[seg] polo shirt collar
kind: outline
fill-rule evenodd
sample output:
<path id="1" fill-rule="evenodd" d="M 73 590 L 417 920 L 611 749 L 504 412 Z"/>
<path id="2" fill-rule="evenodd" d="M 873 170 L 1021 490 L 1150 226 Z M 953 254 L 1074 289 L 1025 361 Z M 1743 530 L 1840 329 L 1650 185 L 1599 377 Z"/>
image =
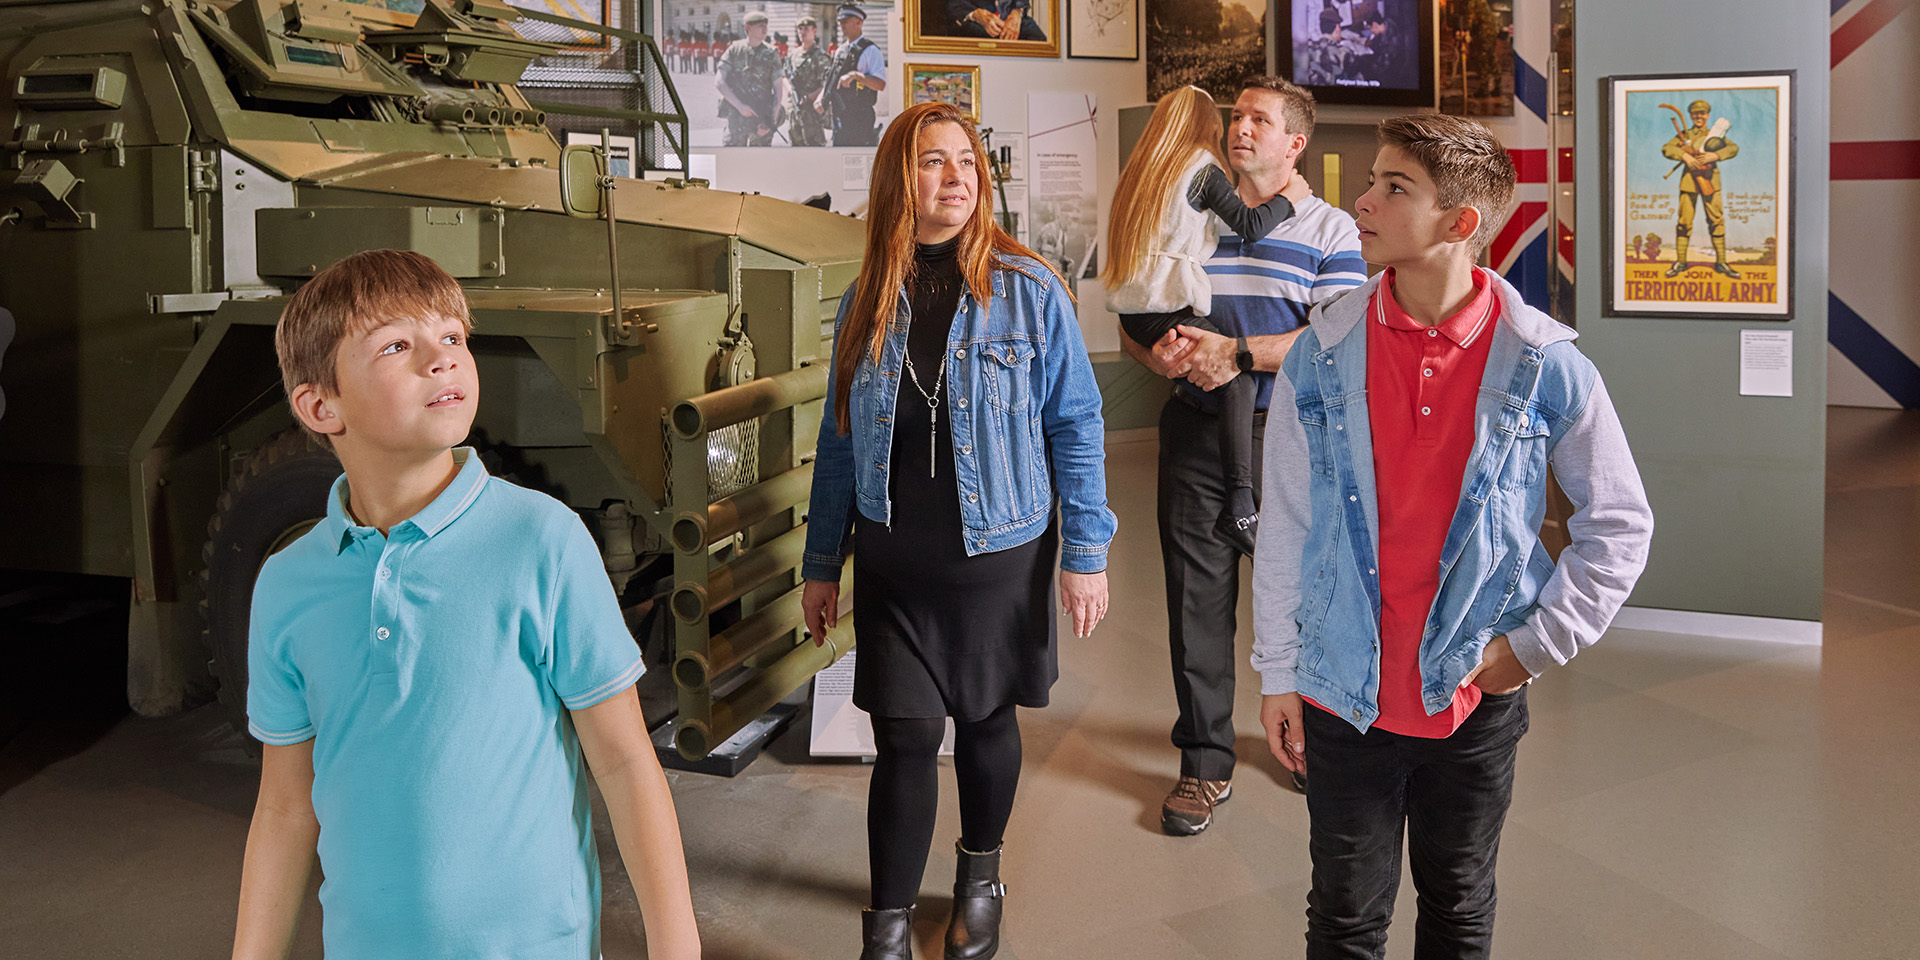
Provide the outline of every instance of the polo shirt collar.
<path id="1" fill-rule="evenodd" d="M 1438 331 L 1461 348 L 1471 347 L 1488 330 L 1497 311 L 1498 299 L 1486 271 L 1476 267 L 1473 272 L 1474 296 L 1460 310 L 1444 319 L 1437 326 Z M 1388 268 L 1384 273 L 1386 277 L 1381 283 L 1371 312 L 1373 320 L 1392 329 L 1417 332 L 1429 329 L 1427 325 L 1411 317 L 1398 303 L 1393 293 L 1393 268 Z"/>
<path id="2" fill-rule="evenodd" d="M 430 538 L 448 527 L 474 503 L 484 488 L 489 475 L 473 447 L 457 447 L 452 452 L 458 471 L 453 479 L 437 497 L 413 517 L 394 526 L 394 532 L 411 525 L 425 538 Z M 377 528 L 360 524 L 353 520 L 346 507 L 349 491 L 345 474 L 335 480 L 328 498 L 328 513 L 324 522 L 337 553 L 343 552 L 352 541 L 378 535 Z"/>

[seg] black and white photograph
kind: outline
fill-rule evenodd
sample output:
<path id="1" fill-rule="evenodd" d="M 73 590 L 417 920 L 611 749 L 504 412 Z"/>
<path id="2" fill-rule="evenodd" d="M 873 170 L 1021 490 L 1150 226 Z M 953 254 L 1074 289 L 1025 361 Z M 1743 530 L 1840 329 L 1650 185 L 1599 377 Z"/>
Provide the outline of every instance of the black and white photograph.
<path id="1" fill-rule="evenodd" d="M 1145 47 L 1147 62 L 1147 97 L 1151 101 L 1180 86 L 1193 85 L 1207 91 L 1217 102 L 1232 103 L 1244 78 L 1267 73 L 1267 8 L 1264 0 L 1145 0 Z"/>
<path id="2" fill-rule="evenodd" d="M 904 52 L 923 53 L 1058 58 L 1060 51 L 1059 0 L 902 0 L 905 26 Z"/>
<path id="3" fill-rule="evenodd" d="M 1431 106 L 1434 101 L 1433 6 L 1421 0 L 1289 0 L 1280 52 L 1279 74 L 1312 91 L 1320 102 L 1332 103 L 1413 106 Z"/>
<path id="4" fill-rule="evenodd" d="M 691 147 L 872 147 L 896 97 L 887 93 L 887 5 L 766 0 L 664 0 L 657 39 L 688 114 Z"/>
<path id="5" fill-rule="evenodd" d="M 1139 18 L 1140 0 L 1067 0 L 1068 57 L 1080 59 L 1138 60 L 1139 56 Z"/>

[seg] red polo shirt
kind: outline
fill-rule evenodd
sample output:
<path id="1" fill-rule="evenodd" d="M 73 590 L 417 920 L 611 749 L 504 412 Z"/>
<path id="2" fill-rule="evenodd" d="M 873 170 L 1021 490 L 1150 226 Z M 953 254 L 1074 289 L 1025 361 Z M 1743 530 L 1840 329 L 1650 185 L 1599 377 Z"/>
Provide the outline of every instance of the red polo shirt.
<path id="1" fill-rule="evenodd" d="M 1474 297 L 1461 309 L 1432 328 L 1411 318 L 1393 298 L 1394 271 L 1390 268 L 1370 303 L 1366 326 L 1368 411 L 1372 435 L 1379 525 L 1380 651 L 1381 680 L 1376 727 L 1401 735 L 1439 739 L 1451 735 L 1481 701 L 1476 685 L 1458 689 L 1449 708 L 1430 716 L 1424 706 L 1419 662 L 1420 644 L 1439 584 L 1439 565 L 1444 542 L 1459 502 L 1466 466 L 1474 444 L 1475 408 L 1501 303 L 1485 271 L 1474 270 Z"/>

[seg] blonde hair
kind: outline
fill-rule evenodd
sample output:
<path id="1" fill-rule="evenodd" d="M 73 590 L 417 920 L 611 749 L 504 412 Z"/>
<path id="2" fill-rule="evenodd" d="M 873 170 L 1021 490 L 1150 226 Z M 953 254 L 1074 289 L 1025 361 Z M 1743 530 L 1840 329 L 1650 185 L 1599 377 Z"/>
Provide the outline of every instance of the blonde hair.
<path id="1" fill-rule="evenodd" d="M 327 394 L 338 395 L 337 361 L 340 346 L 348 337 L 400 319 L 423 322 L 457 317 L 471 333 L 470 307 L 460 284 L 433 260 L 415 251 L 375 250 L 353 254 L 319 272 L 291 297 L 275 329 L 275 350 L 289 399 L 301 384 L 314 384 Z"/>
<path id="2" fill-rule="evenodd" d="M 1480 223 L 1470 241 L 1475 256 L 1491 242 L 1504 223 L 1517 179 L 1515 164 L 1509 152 L 1486 126 L 1471 120 L 1439 114 L 1402 116 L 1381 122 L 1378 128 L 1378 143 L 1399 148 L 1421 165 L 1436 184 L 1436 205 L 1442 210 L 1471 205 L 1480 215 Z"/>
<path id="3" fill-rule="evenodd" d="M 1197 151 L 1203 152 L 1224 170 L 1227 165 L 1220 146 L 1224 133 L 1217 106 L 1206 92 L 1190 84 L 1167 93 L 1158 102 L 1141 137 L 1121 173 L 1109 217 L 1108 256 L 1102 278 L 1109 291 L 1120 287 L 1141 275 L 1148 255 L 1163 225 L 1163 219 L 1173 197 L 1184 194 L 1188 184 L 1182 179 Z"/>
<path id="4" fill-rule="evenodd" d="M 987 150 L 972 120 L 952 104 L 929 102 L 909 107 L 888 124 L 876 151 L 870 186 L 866 250 L 861 270 L 850 294 L 851 301 L 833 347 L 836 367 L 833 383 L 836 424 L 841 435 L 850 433 L 849 394 L 855 373 L 863 360 L 879 360 L 889 328 L 897 317 L 900 292 L 913 280 L 917 266 L 915 252 L 919 211 L 917 169 L 923 131 L 939 123 L 955 123 L 965 132 L 976 159 L 975 209 L 959 235 L 956 254 L 964 283 L 977 301 L 991 302 L 993 270 L 1013 268 L 1010 257 L 1027 257 L 1046 264 L 1039 255 L 1007 234 L 994 219 Z"/>

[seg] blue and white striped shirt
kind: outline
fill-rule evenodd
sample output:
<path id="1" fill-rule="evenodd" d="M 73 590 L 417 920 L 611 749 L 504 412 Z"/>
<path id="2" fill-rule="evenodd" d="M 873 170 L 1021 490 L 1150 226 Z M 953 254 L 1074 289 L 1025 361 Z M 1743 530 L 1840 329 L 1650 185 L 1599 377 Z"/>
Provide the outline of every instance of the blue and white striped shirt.
<path id="1" fill-rule="evenodd" d="M 1226 336 L 1255 336 L 1287 333 L 1303 325 L 1313 304 L 1360 285 L 1367 279 L 1367 267 L 1360 255 L 1356 224 L 1351 215 L 1313 195 L 1296 205 L 1295 216 L 1279 225 L 1265 239 L 1249 244 L 1223 227 L 1216 251 L 1204 266 L 1212 287 L 1212 311 L 1208 319 Z M 1181 380 L 1178 386 L 1205 409 L 1218 412 L 1218 399 Z M 1274 374 L 1257 371 L 1257 409 L 1265 410 L 1272 390 Z"/>

